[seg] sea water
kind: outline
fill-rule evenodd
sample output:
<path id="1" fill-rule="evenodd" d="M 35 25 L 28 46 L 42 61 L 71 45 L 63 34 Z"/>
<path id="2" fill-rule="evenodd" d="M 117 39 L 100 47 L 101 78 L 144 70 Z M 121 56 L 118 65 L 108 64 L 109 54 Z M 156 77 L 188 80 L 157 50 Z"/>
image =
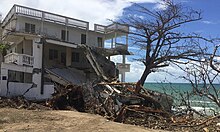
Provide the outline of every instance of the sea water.
<path id="1" fill-rule="evenodd" d="M 188 104 L 193 108 L 199 111 L 202 111 L 206 113 L 207 114 L 215 112 L 220 112 L 220 108 L 211 100 L 204 96 L 202 97 L 197 94 L 194 91 L 193 93 L 193 88 L 191 84 L 189 83 L 145 83 L 144 86 L 147 89 L 151 90 L 156 91 L 167 94 L 172 96 L 174 100 L 174 106 L 182 108 L 186 107 L 186 104 Z M 220 84 L 214 84 L 215 89 L 216 88 L 218 96 L 220 96 Z M 212 87 L 210 87 L 209 91 L 210 93 L 215 95 L 216 96 L 214 91 Z M 204 89 L 202 84 L 200 84 L 199 87 L 200 89 Z"/>

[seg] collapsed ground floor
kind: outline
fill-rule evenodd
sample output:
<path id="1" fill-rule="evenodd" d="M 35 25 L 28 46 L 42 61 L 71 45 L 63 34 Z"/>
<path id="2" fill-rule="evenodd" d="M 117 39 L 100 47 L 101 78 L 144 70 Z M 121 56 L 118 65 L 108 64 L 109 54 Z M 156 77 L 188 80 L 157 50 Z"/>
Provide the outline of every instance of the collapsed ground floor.
<path id="1" fill-rule="evenodd" d="M 78 45 L 61 41 L 43 38 L 26 38 L 21 40 L 18 44 L 12 46 L 4 58 L 1 64 L 1 68 L 0 72 L 1 76 L 0 85 L 0 96 L 5 96 L 9 97 L 16 96 L 24 96 L 29 99 L 34 100 L 38 100 L 50 98 L 53 93 L 56 92 L 56 84 L 66 86 L 70 84 L 78 85 L 89 82 L 93 82 L 100 79 L 108 81 L 116 81 L 119 77 L 120 72 L 114 62 L 110 61 L 108 58 L 113 55 L 125 55 L 130 53 L 122 48 L 110 49 L 108 50 L 101 48 L 90 47 L 85 45 Z M 130 65 L 126 64 L 125 66 L 126 70 L 130 69 Z"/>

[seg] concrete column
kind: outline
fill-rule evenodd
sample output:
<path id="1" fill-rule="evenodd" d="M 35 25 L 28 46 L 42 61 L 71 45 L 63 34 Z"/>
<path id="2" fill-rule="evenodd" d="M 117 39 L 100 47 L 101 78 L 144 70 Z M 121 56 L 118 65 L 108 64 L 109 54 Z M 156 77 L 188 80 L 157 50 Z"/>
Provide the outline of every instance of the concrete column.
<path id="1" fill-rule="evenodd" d="M 72 51 L 70 47 L 66 47 L 66 66 L 71 66 L 72 56 Z"/>
<path id="2" fill-rule="evenodd" d="M 116 48 L 117 38 L 117 32 L 115 32 L 115 38 L 114 36 L 115 42 L 114 48 L 115 46 Z"/>
<path id="3" fill-rule="evenodd" d="M 113 37 L 111 40 L 111 48 L 113 48 Z"/>
<path id="4" fill-rule="evenodd" d="M 89 42 L 88 44 L 89 40 L 89 23 L 87 23 L 86 32 L 86 45 L 89 45 Z"/>
<path id="5" fill-rule="evenodd" d="M 44 34 L 44 23 L 45 13 L 43 11 L 41 21 L 41 32 L 39 33 Z"/>
<path id="6" fill-rule="evenodd" d="M 34 62 L 33 69 L 34 67 L 33 79 L 33 83 L 36 84 L 36 87 L 32 89 L 35 90 L 31 93 L 34 93 L 33 97 L 36 98 L 40 98 L 41 94 L 41 79 L 42 75 L 41 70 L 43 70 L 42 67 L 42 61 L 43 57 L 42 59 L 43 51 L 43 43 L 38 43 L 40 42 L 40 38 L 37 38 L 33 40 L 33 50 Z"/>
<path id="7" fill-rule="evenodd" d="M 1 74 L 0 78 L 1 76 L 0 85 L 0 96 L 7 96 L 7 89 L 8 75 L 8 69 L 4 68 L 1 68 Z M 7 80 L 2 80 L 3 78 Z"/>
<path id="8" fill-rule="evenodd" d="M 122 72 L 121 77 L 121 82 L 125 82 L 125 72 Z"/>

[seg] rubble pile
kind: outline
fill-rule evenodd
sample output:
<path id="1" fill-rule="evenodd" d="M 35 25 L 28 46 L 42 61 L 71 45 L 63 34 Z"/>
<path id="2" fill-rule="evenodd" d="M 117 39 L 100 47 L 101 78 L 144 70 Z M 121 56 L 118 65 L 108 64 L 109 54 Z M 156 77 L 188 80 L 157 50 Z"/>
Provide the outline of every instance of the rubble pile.
<path id="1" fill-rule="evenodd" d="M 169 96 L 164 94 L 151 91 L 144 90 L 144 88 L 141 92 L 137 93 L 136 94 L 135 87 L 136 89 L 136 84 L 130 83 L 104 83 L 104 82 L 96 85 L 94 88 L 95 97 L 98 101 L 99 105 L 96 105 L 96 110 L 101 110 L 95 112 L 97 113 L 108 118 L 108 119 L 123 123 L 137 125 L 152 128 L 163 129 L 168 126 L 167 124 L 171 122 L 171 118 L 172 114 L 171 115 L 172 98 Z M 162 103 L 159 102 L 164 102 Z"/>
<path id="2" fill-rule="evenodd" d="M 67 85 L 66 87 L 61 89 L 61 88 L 55 93 L 54 93 L 52 98 L 46 103 L 46 105 L 53 109 L 58 110 L 76 110 L 82 112 L 86 111 L 84 110 L 84 106 L 83 91 L 83 90 L 81 86 L 73 85 Z"/>
<path id="3" fill-rule="evenodd" d="M 218 116 L 207 118 L 194 118 L 192 111 L 180 114 L 182 112 L 172 112 L 171 108 L 173 101 L 172 97 L 165 94 L 147 90 L 141 88 L 141 89 L 138 93 L 136 90 L 137 85 L 132 83 L 111 83 L 101 82 L 103 83 L 90 84 L 86 84 L 82 86 L 69 86 L 62 92 L 53 96 L 53 99 L 51 99 L 51 103 L 54 109 L 67 109 L 74 108 L 79 111 L 79 110 L 84 111 L 89 113 L 98 114 L 103 116 L 110 120 L 123 123 L 136 125 L 156 129 L 160 129 L 174 131 L 201 131 L 208 130 L 215 131 L 220 130 L 220 128 L 216 127 L 217 123 L 220 122 L 220 116 Z M 61 104 L 67 107 L 57 107 Z M 81 103 L 77 105 L 75 103 Z M 80 106 L 78 108 L 75 106 Z"/>
<path id="4" fill-rule="evenodd" d="M 4 97 L 0 97 L 0 108 L 12 108 L 21 109 L 36 110 L 51 110 L 51 108 L 47 106 L 46 105 L 45 101 L 40 101 L 36 102 L 30 101 L 26 99 L 22 96 L 18 96 L 16 97 L 8 98 Z"/>

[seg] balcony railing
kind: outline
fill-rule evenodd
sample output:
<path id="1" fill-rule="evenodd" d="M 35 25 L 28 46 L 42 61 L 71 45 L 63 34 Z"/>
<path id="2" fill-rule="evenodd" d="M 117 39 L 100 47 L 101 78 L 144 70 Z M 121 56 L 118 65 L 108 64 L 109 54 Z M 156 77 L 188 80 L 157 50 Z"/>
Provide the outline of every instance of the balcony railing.
<path id="1" fill-rule="evenodd" d="M 108 34 L 106 33 L 110 33 L 117 30 L 120 31 L 127 33 L 129 32 L 129 27 L 126 25 L 119 24 L 117 23 L 113 23 L 113 24 L 106 26 L 95 24 L 94 29 L 96 32 L 104 33 Z"/>
<path id="2" fill-rule="evenodd" d="M 29 55 L 23 54 L 13 53 L 11 53 L 9 54 L 4 57 L 5 61 L 5 63 L 16 63 L 14 64 L 20 65 L 33 66 L 34 61 L 34 57 Z"/>
<path id="3" fill-rule="evenodd" d="M 38 19 L 38 20 L 51 22 L 68 26 L 72 27 L 76 27 L 84 29 L 89 29 L 89 22 L 84 21 L 72 18 L 71 18 L 56 14 L 43 11 L 31 8 L 18 5 L 14 5 L 9 12 L 5 18 L 2 23 L 2 26 L 5 26 L 12 18 L 15 14 L 24 16 L 33 18 L 34 19 Z"/>

